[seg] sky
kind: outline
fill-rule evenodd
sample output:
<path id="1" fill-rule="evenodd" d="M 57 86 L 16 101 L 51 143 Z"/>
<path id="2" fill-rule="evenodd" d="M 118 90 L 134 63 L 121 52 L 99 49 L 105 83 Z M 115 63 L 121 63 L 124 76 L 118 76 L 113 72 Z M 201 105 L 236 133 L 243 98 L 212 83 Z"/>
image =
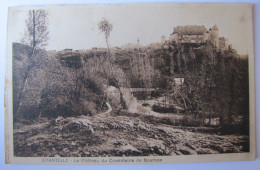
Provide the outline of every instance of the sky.
<path id="1" fill-rule="evenodd" d="M 110 36 L 110 44 L 112 47 L 117 46 L 121 46 L 128 43 L 137 43 L 138 37 L 141 45 L 146 45 L 155 42 L 160 42 L 163 34 L 168 40 L 170 35 L 173 31 L 173 28 L 180 25 L 204 25 L 207 30 L 215 24 L 219 27 L 219 36 L 227 38 L 239 54 L 247 54 L 251 44 L 252 38 L 250 36 L 252 20 L 249 6 L 240 4 L 191 4 L 161 3 L 154 3 L 146 4 L 142 4 L 123 4 L 103 5 L 99 4 L 95 5 L 59 6 L 43 6 L 36 9 L 46 9 L 48 13 L 49 23 L 49 38 L 47 50 L 61 50 L 66 48 L 77 49 L 90 49 L 93 47 L 106 47 L 104 34 L 98 30 L 98 22 L 103 18 L 107 18 L 113 25 L 113 29 Z M 8 20 L 9 24 L 8 30 L 9 32 L 8 37 L 11 42 L 19 42 L 22 38 L 25 28 L 25 22 L 27 15 L 29 9 L 35 9 L 35 7 L 25 7 L 21 8 L 14 8 L 9 11 L 9 16 Z"/>

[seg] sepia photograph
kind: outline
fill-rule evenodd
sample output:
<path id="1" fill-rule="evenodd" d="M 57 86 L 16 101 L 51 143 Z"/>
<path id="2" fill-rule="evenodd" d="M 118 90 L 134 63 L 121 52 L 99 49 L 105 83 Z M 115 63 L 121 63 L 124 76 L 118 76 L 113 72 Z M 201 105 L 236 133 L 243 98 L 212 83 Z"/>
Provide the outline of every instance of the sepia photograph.
<path id="1" fill-rule="evenodd" d="M 255 94 L 253 24 L 252 4 L 150 3 L 140 4 L 105 4 L 13 7 L 8 9 L 8 17 L 5 94 L 5 153 L 7 163 L 72 164 L 132 164 L 194 162 L 247 160 L 255 160 Z"/>

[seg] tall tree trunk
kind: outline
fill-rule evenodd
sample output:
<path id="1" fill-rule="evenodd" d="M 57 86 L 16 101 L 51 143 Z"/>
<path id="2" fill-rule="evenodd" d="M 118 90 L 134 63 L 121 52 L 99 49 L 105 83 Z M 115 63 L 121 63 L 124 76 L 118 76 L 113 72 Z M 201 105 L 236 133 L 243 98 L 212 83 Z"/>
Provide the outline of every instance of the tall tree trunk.
<path id="1" fill-rule="evenodd" d="M 33 53 L 32 55 L 34 55 L 34 51 L 36 44 L 35 37 L 36 39 L 36 27 L 35 14 L 35 10 L 33 10 L 33 43 L 32 47 Z"/>
<path id="2" fill-rule="evenodd" d="M 109 59 L 109 64 L 110 70 L 112 74 L 112 76 L 114 76 L 114 72 L 112 66 L 112 62 L 113 64 L 112 59 L 111 53 L 109 45 L 108 39 L 106 36 L 106 43 L 108 51 Z"/>
<path id="3" fill-rule="evenodd" d="M 24 93 L 27 85 L 28 80 L 28 76 L 31 70 L 34 65 L 35 61 L 34 59 L 36 44 L 36 40 L 35 42 L 36 36 L 36 27 L 35 14 L 35 10 L 32 11 L 33 19 L 33 38 L 32 47 L 31 51 L 32 50 L 29 54 L 29 57 L 27 70 L 25 74 L 25 77 L 22 84 L 22 88 L 21 88 L 22 90 L 19 98 L 19 102 L 17 111 L 15 115 L 15 119 L 21 119 L 25 116 L 21 113 L 21 108 L 23 104 Z"/>

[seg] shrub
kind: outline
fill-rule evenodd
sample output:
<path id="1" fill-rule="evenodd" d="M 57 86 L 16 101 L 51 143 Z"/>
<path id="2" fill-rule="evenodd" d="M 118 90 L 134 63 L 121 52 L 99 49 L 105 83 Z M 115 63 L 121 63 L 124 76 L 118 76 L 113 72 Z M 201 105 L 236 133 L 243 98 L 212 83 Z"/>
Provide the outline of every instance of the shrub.
<path id="1" fill-rule="evenodd" d="M 185 115 L 179 120 L 179 124 L 183 126 L 199 126 L 203 125 L 203 120 L 201 118 L 197 118 L 195 119 L 193 115 Z"/>
<path id="2" fill-rule="evenodd" d="M 146 107 L 150 105 L 147 103 L 144 103 L 141 105 Z"/>
<path id="3" fill-rule="evenodd" d="M 118 116 L 122 116 L 135 117 L 139 117 L 140 115 L 141 114 L 135 113 L 131 113 L 127 111 L 123 110 L 118 110 L 114 111 L 114 109 L 111 113 L 114 115 Z"/>
<path id="4" fill-rule="evenodd" d="M 158 105 L 153 105 L 152 108 L 153 111 L 161 113 L 172 113 L 177 112 L 177 109 L 173 107 L 162 107 Z"/>

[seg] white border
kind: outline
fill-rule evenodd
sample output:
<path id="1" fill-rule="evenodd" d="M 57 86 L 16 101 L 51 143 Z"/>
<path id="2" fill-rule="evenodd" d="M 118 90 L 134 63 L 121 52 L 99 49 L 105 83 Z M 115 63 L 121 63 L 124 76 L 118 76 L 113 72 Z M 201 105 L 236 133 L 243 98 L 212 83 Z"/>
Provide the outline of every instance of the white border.
<path id="1" fill-rule="evenodd" d="M 254 159 L 256 153 L 255 142 L 255 123 L 251 123 L 256 121 L 255 115 L 250 114 L 250 123 L 251 121 L 250 128 L 250 153 L 228 154 L 201 155 L 193 155 L 169 157 L 166 155 L 161 163 L 177 163 L 196 162 L 219 161 L 227 161 L 252 160 Z M 7 114 L 9 110 L 12 113 L 12 102 L 6 102 L 7 101 L 12 101 L 12 86 L 12 80 L 7 78 L 5 82 L 6 83 L 5 88 L 6 94 L 5 92 L 5 118 L 6 126 L 5 137 L 8 142 L 6 142 L 6 152 L 8 157 L 7 162 L 14 163 L 14 162 L 19 164 L 26 163 L 34 164 L 43 163 L 42 160 L 44 158 L 17 158 L 13 157 L 13 153 L 9 151 L 11 151 L 13 146 L 11 141 L 13 141 L 12 136 L 12 123 L 12 114 L 8 114 Z M 250 83 L 250 112 L 255 113 L 255 81 L 254 64 L 255 64 L 254 57 L 249 57 Z M 6 77 L 12 77 L 11 73 L 12 64 L 11 59 L 12 61 L 11 47 L 11 43 L 7 40 L 6 64 Z M 249 27 L 252 32 L 249 32 L 249 36 L 253 39 L 253 22 Z M 252 41 L 250 53 L 249 56 L 254 56 L 253 41 Z M 105 158 L 92 158 L 95 159 L 103 159 Z M 131 158 L 136 159 L 136 157 L 126 157 Z M 50 164 L 56 164 L 54 161 Z M 59 165 L 64 163 L 58 162 Z M 70 160 L 74 158 L 67 158 Z M 74 159 L 83 159 L 81 158 L 76 158 Z M 144 157 L 137 157 L 140 158 L 146 158 Z M 69 161 L 68 164 L 72 164 Z M 158 158 L 162 158 L 162 156 L 159 157 Z M 107 160 L 111 158 L 106 158 Z M 109 164 L 108 162 L 104 164 Z M 115 164 L 120 164 L 119 162 Z M 153 157 L 153 158 L 157 158 L 157 157 Z M 98 163 L 101 164 L 103 163 Z"/>

